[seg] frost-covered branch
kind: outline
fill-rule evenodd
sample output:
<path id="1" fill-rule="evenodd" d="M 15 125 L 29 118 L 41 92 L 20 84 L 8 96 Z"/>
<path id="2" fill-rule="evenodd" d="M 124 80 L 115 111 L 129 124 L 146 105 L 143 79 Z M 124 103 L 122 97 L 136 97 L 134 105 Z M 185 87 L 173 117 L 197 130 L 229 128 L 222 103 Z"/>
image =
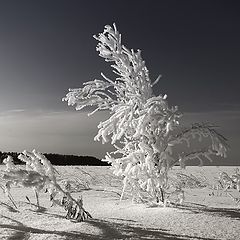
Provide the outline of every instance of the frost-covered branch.
<path id="1" fill-rule="evenodd" d="M 213 150 L 217 151 L 217 153 L 221 156 L 225 156 L 228 147 L 227 140 L 227 139 L 218 132 L 215 130 L 216 126 L 209 124 L 204 123 L 200 124 L 201 123 L 196 123 L 191 125 L 191 127 L 184 130 L 176 135 L 175 136 L 171 135 L 168 142 L 169 145 L 173 145 L 183 143 L 187 143 L 187 146 L 190 147 L 190 144 L 191 140 L 197 137 L 200 142 L 201 142 L 203 138 L 210 138 L 212 142 L 212 146 Z"/>

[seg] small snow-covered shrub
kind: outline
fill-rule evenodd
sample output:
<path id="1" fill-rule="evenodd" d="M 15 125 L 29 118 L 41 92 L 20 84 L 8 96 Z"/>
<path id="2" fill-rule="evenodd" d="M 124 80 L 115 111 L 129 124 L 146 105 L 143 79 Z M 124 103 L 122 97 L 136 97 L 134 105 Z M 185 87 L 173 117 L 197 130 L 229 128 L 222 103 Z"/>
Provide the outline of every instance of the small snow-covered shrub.
<path id="1" fill-rule="evenodd" d="M 70 89 L 63 101 L 67 101 L 69 105 L 75 105 L 76 110 L 81 110 L 86 107 L 95 107 L 92 113 L 103 110 L 108 110 L 110 114 L 109 118 L 105 122 L 100 122 L 98 126 L 99 130 L 94 139 L 103 143 L 110 142 L 117 150 L 107 154 L 104 160 L 110 163 L 114 174 L 123 178 L 123 185 L 122 196 L 128 187 L 132 193 L 134 200 L 138 201 L 157 202 L 164 202 L 164 197 L 169 186 L 168 179 L 169 170 L 178 163 L 183 168 L 187 160 L 198 159 L 201 164 L 204 158 L 211 160 L 211 155 L 216 155 L 225 157 L 227 148 L 226 140 L 222 135 L 218 133 L 213 125 L 196 123 L 189 127 L 183 129 L 179 127 L 179 120 L 181 116 L 177 107 L 168 107 L 167 95 L 160 95 L 156 96 L 153 92 L 153 88 L 158 81 L 160 76 L 156 80 L 152 82 L 149 76 L 149 72 L 141 55 L 141 51 L 130 50 L 122 44 L 122 39 L 114 24 L 113 27 L 106 25 L 104 31 L 94 38 L 99 42 L 96 49 L 101 57 L 107 62 L 111 62 L 113 71 L 117 76 L 114 80 L 110 79 L 102 73 L 102 80 L 97 79 L 92 81 L 86 82 L 82 88 Z M 177 153 L 176 146 L 186 143 L 188 147 L 191 147 L 191 142 L 194 137 L 201 141 L 202 138 L 207 138 L 211 141 L 208 147 Z"/>
<path id="2" fill-rule="evenodd" d="M 87 218 L 91 218 L 91 216 L 83 207 L 82 198 L 75 200 L 67 189 L 63 189 L 57 181 L 55 174 L 55 170 L 50 161 L 42 154 L 34 150 L 31 152 L 25 151 L 17 157 L 26 164 L 25 170 L 16 165 L 14 165 L 12 157 L 8 156 L 3 162 L 6 166 L 6 168 L 3 174 L 2 178 L 5 182 L 5 186 L 4 191 L 15 207 L 17 207 L 10 193 L 11 186 L 14 185 L 22 187 L 30 187 L 35 191 L 37 199 L 37 205 L 39 205 L 38 195 L 40 191 L 48 192 L 50 201 L 63 207 L 64 207 L 67 212 L 67 218 L 72 219 L 78 221 L 82 221 Z"/>
<path id="3" fill-rule="evenodd" d="M 172 185 L 177 187 L 178 188 L 203 188 L 208 186 L 208 184 L 206 180 L 206 178 L 201 177 L 201 178 L 192 174 L 176 173 L 175 179 L 169 179 L 169 184 L 173 184 Z"/>
<path id="4" fill-rule="evenodd" d="M 224 190 L 231 189 L 237 189 L 238 192 L 240 192 L 240 175 L 239 170 L 240 169 L 236 168 L 235 173 L 229 176 L 226 172 L 220 172 L 219 174 L 219 178 L 218 178 L 220 183 Z"/>
<path id="5" fill-rule="evenodd" d="M 89 182 L 85 180 L 84 182 L 84 180 L 74 176 L 68 176 L 68 177 L 61 180 L 61 185 L 63 185 L 64 189 L 69 192 L 71 193 L 74 192 L 80 192 L 84 190 L 88 190 L 90 189 Z"/>
<path id="6" fill-rule="evenodd" d="M 240 175 L 239 170 L 237 167 L 234 174 L 230 175 L 225 172 L 220 172 L 215 184 L 213 186 L 213 190 L 211 194 L 209 195 L 220 195 L 220 196 L 224 193 L 233 200 L 236 204 L 240 204 L 240 195 L 239 197 L 240 191 Z M 236 196 L 238 193 L 238 197 L 232 195 L 233 190 L 234 191 Z"/>

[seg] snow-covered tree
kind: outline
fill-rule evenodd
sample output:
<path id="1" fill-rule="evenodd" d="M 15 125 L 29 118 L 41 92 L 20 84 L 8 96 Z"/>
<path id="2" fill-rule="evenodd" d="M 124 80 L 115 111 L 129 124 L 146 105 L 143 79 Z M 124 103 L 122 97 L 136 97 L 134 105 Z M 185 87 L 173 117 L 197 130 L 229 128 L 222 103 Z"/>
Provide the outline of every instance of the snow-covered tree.
<path id="1" fill-rule="evenodd" d="M 110 142 L 117 150 L 107 154 L 104 160 L 112 164 L 113 173 L 123 177 L 123 187 L 122 196 L 127 186 L 130 186 L 134 200 L 163 202 L 165 190 L 168 188 L 168 172 L 175 165 L 179 163 L 184 168 L 186 160 L 193 159 L 197 159 L 202 162 L 204 158 L 211 160 L 211 155 L 217 155 L 225 157 L 227 148 L 226 139 L 216 131 L 213 125 L 207 124 L 194 124 L 190 127 L 182 130 L 179 126 L 179 119 L 181 115 L 178 111 L 178 107 L 169 107 L 166 99 L 168 95 L 161 95 L 155 96 L 153 92 L 153 87 L 159 81 L 160 75 L 156 80 L 152 82 L 149 76 L 149 72 L 141 55 L 141 51 L 130 50 L 123 45 L 121 37 L 114 23 L 113 27 L 105 26 L 104 32 L 94 37 L 98 42 L 96 49 L 101 57 L 107 62 L 111 62 L 113 71 L 116 75 L 115 79 L 110 79 L 101 72 L 102 80 L 96 80 L 85 82 L 83 88 L 70 89 L 63 101 L 67 101 L 69 105 L 75 105 L 77 111 L 87 107 L 95 107 L 91 114 L 101 110 L 109 110 L 110 116 L 106 121 L 100 122 L 98 126 L 99 130 L 94 139 L 103 143 Z M 191 139 L 196 136 L 199 138 L 208 138 L 212 141 L 207 148 L 200 149 L 188 152 L 182 152 L 178 154 L 174 153 L 175 146 L 186 142 L 190 147 Z"/>

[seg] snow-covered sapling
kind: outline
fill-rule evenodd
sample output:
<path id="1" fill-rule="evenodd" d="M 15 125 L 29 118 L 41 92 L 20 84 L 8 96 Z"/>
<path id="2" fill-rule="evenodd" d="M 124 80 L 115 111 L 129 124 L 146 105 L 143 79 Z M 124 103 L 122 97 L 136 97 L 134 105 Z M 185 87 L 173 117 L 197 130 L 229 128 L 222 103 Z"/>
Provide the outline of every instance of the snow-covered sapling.
<path id="1" fill-rule="evenodd" d="M 224 193 L 233 200 L 236 204 L 240 204 L 240 175 L 239 170 L 237 167 L 235 170 L 235 173 L 231 175 L 229 175 L 225 172 L 220 172 L 218 177 L 217 179 L 217 183 L 213 186 L 213 190 L 212 193 L 209 195 L 221 195 Z M 216 193 L 214 190 L 217 190 Z"/>
<path id="2" fill-rule="evenodd" d="M 50 161 L 41 153 L 34 150 L 31 152 L 25 151 L 17 157 L 21 160 L 26 163 L 25 171 L 18 166 L 14 164 L 13 159 L 9 156 L 3 161 L 6 166 L 5 172 L 4 170 L 2 178 L 5 182 L 5 192 L 14 205 L 16 207 L 17 207 L 10 193 L 11 186 L 15 185 L 23 187 L 28 187 L 32 188 L 35 192 L 37 200 L 37 204 L 39 208 L 39 203 L 38 196 L 40 191 L 49 192 L 49 200 L 65 208 L 67 212 L 67 218 L 78 221 L 82 221 L 87 218 L 91 218 L 91 216 L 83 207 L 82 197 L 76 200 L 71 196 L 70 192 L 62 188 L 58 183 L 55 174 L 55 170 Z"/>
<path id="3" fill-rule="evenodd" d="M 133 196 L 133 200 L 139 201 L 156 202 L 164 202 L 164 193 L 168 186 L 168 172 L 174 165 L 179 164 L 183 168 L 187 160 L 196 159 L 201 162 L 205 158 L 211 160 L 211 155 L 216 155 L 225 157 L 227 148 L 226 139 L 218 133 L 213 125 L 209 124 L 194 124 L 188 128 L 182 129 L 179 126 L 179 119 L 181 115 L 178 111 L 178 107 L 169 107 L 166 99 L 168 95 L 160 95 L 156 96 L 153 92 L 153 88 L 158 81 L 160 76 L 154 81 L 151 81 L 148 70 L 141 56 L 141 51 L 130 50 L 122 44 L 122 39 L 115 25 L 105 27 L 104 31 L 94 38 L 99 42 L 96 49 L 102 58 L 107 62 L 111 62 L 113 71 L 116 75 L 115 79 L 110 79 L 101 72 L 102 80 L 96 80 L 85 82 L 83 88 L 70 89 L 63 101 L 67 101 L 69 105 L 75 105 L 77 111 L 87 107 L 96 107 L 91 114 L 97 111 L 105 110 L 109 111 L 110 115 L 108 119 L 98 125 L 99 130 L 94 139 L 103 143 L 110 142 L 117 150 L 107 154 L 104 160 L 110 163 L 114 174 L 123 178 L 123 187 L 122 196 L 129 185 Z M 196 136 L 200 140 L 203 138 L 209 138 L 211 142 L 208 147 L 194 150 L 192 149 L 188 152 L 176 153 L 175 146 L 185 143 L 190 147 L 191 139 Z"/>

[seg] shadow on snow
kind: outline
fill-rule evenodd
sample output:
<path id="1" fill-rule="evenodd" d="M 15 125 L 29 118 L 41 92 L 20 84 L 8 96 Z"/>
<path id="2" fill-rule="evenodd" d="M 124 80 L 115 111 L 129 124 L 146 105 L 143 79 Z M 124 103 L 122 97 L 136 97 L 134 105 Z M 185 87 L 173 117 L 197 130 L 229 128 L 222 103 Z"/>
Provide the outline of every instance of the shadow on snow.
<path id="1" fill-rule="evenodd" d="M 209 207 L 205 205 L 197 204 L 193 204 L 177 205 L 177 208 L 180 209 L 187 210 L 195 214 L 203 213 L 217 216 L 222 217 L 232 218 L 233 219 L 240 220 L 240 210 L 236 208 L 223 208 Z"/>
<path id="2" fill-rule="evenodd" d="M 95 235 L 77 232 L 73 231 L 69 232 L 63 231 L 56 231 L 46 230 L 25 226 L 23 223 L 2 215 L 1 217 L 6 219 L 12 221 L 13 224 L 0 224 L 0 228 L 3 228 L 16 231 L 7 240 L 25 240 L 29 238 L 31 234 L 46 234 L 65 237 L 70 240 L 74 240 L 74 239 L 78 240 L 82 239 L 86 240 L 97 239 L 107 239 L 111 240 L 116 239 L 152 239 L 165 240 L 163 239 L 170 240 L 181 240 L 179 239 L 185 240 L 189 239 L 210 240 L 214 240 L 209 238 L 203 238 L 194 236 L 180 235 L 171 234 L 166 230 L 161 229 L 157 230 L 158 229 L 143 228 L 139 226 L 130 226 L 127 224 L 118 223 L 114 223 L 104 220 L 95 219 L 89 220 L 85 222 L 90 227 L 96 227 L 101 231 L 101 235 Z"/>

